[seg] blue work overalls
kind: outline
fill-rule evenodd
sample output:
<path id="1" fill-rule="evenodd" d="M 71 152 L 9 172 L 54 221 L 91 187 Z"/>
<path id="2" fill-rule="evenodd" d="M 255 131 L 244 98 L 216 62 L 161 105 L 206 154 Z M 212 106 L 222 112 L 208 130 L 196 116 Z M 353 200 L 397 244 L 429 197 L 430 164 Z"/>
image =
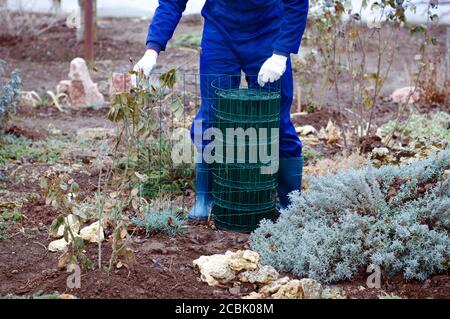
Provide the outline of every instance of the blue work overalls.
<path id="1" fill-rule="evenodd" d="M 280 142 L 280 176 L 298 175 L 301 164 L 302 145 L 290 118 L 290 111 L 293 100 L 293 80 L 291 62 L 289 58 L 289 54 L 298 52 L 306 24 L 308 9 L 308 0 L 206 0 L 202 13 L 205 20 L 201 47 L 200 62 L 200 86 L 202 98 L 202 105 L 193 123 L 201 120 L 203 130 L 196 130 L 192 124 L 191 135 L 194 140 L 194 132 L 200 133 L 213 124 L 214 118 L 211 105 L 213 100 L 211 84 L 217 76 L 226 74 L 231 75 L 240 75 L 242 70 L 246 75 L 251 75 L 249 86 L 256 86 L 257 75 L 263 63 L 274 53 L 288 56 L 286 71 L 281 79 Z M 186 6 L 187 0 L 160 0 L 149 30 L 147 40 L 147 47 L 158 52 L 165 49 L 167 42 L 172 36 Z M 295 185 L 286 185 L 285 189 L 279 189 L 280 200 L 285 207 L 288 203 L 286 193 L 299 188 L 297 181 Z M 206 176 L 197 176 L 197 180 L 204 179 L 210 183 L 210 179 Z M 209 193 L 210 185 L 200 188 Z M 196 170 L 207 170 L 206 165 L 200 166 Z M 289 159 L 297 159 L 294 166 Z M 283 168 L 283 159 L 286 159 L 286 168 Z M 297 172 L 289 172 L 292 168 Z"/>

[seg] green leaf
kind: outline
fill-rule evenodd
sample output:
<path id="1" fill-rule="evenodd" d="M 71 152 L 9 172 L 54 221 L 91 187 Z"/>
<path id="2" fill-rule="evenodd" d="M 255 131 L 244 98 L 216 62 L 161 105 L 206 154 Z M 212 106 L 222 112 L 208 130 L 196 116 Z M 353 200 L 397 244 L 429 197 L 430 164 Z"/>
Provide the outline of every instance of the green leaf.
<path id="1" fill-rule="evenodd" d="M 422 33 L 426 31 L 425 27 L 422 25 L 418 25 L 420 26 L 416 26 L 411 29 L 411 33 L 413 34 L 418 33 Z"/>
<path id="2" fill-rule="evenodd" d="M 172 103 L 170 107 L 176 118 L 181 118 L 184 112 L 184 108 L 183 105 L 179 99 L 178 99 Z"/>
<path id="3" fill-rule="evenodd" d="M 51 230 L 52 234 L 56 234 L 56 233 L 60 226 L 64 224 L 65 220 L 65 219 L 64 215 L 61 214 L 53 221 L 50 227 L 50 232 Z"/>
<path id="4" fill-rule="evenodd" d="M 167 87 L 171 89 L 173 88 L 176 82 L 176 71 L 175 69 L 171 69 L 171 70 L 164 74 L 160 76 L 160 81 L 162 82 L 162 86 L 165 87 Z"/>
<path id="5" fill-rule="evenodd" d="M 78 261 L 76 255 L 74 255 L 72 254 L 69 259 L 68 264 L 77 265 L 78 265 Z"/>
<path id="6" fill-rule="evenodd" d="M 69 242 L 69 227 L 68 229 L 67 224 L 64 228 L 64 236 L 63 236 L 66 242 Z"/>
<path id="7" fill-rule="evenodd" d="M 78 252 L 79 251 L 83 251 L 85 247 L 83 239 L 80 237 L 75 237 L 74 241 L 74 245 Z"/>

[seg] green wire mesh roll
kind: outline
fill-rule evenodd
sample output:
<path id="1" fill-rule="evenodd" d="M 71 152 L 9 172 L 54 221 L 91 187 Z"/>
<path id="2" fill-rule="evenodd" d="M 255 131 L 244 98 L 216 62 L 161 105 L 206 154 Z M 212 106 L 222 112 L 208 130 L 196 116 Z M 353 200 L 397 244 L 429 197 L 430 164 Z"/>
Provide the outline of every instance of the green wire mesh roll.
<path id="1" fill-rule="evenodd" d="M 238 88 L 222 89 L 216 88 L 216 99 L 213 104 L 215 115 L 215 127 L 221 131 L 223 138 L 216 137 L 225 146 L 222 158 L 222 163 L 215 163 L 213 167 L 213 204 L 212 215 L 217 226 L 222 229 L 244 232 L 250 232 L 254 230 L 262 219 L 272 219 L 275 213 L 277 178 L 276 172 L 266 173 L 269 166 L 274 164 L 262 160 L 259 155 L 259 150 L 262 148 L 266 154 L 273 154 L 274 149 L 279 147 L 278 140 L 280 101 L 280 93 L 278 89 L 248 89 Z M 247 130 L 252 129 L 257 133 L 256 138 L 245 135 L 241 136 L 229 135 L 236 133 L 236 129 Z"/>

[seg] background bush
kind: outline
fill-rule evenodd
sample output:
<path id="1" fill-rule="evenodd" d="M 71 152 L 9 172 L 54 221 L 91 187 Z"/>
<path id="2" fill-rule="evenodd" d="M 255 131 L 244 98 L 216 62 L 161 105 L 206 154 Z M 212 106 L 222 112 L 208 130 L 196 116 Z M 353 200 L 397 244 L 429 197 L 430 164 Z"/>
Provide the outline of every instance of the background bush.
<path id="1" fill-rule="evenodd" d="M 393 120 L 386 123 L 380 129 L 381 135 L 386 136 L 394 130 L 394 134 L 402 140 L 412 140 L 414 141 L 422 138 L 428 140 L 450 140 L 450 114 L 445 112 L 435 112 L 430 115 L 412 114 L 409 119 L 398 124 Z"/>
<path id="2" fill-rule="evenodd" d="M 335 175 L 311 177 L 309 189 L 301 194 L 291 193 L 292 204 L 281 216 L 277 222 L 263 221 L 258 229 L 251 235 L 251 247 L 261 254 L 262 262 L 275 267 L 279 270 L 292 272 L 301 277 L 310 277 L 327 283 L 352 278 L 357 272 L 370 264 L 375 264 L 380 266 L 385 275 L 402 273 L 406 279 L 415 279 L 424 280 L 432 274 L 446 269 L 450 253 L 450 243 L 448 232 L 450 225 L 450 177 L 444 172 L 450 168 L 450 151 L 442 151 L 439 155 L 404 166 L 386 166 L 376 169 L 370 166 L 360 169 L 343 171 Z"/>
<path id="3" fill-rule="evenodd" d="M 149 211 L 145 213 L 143 218 L 134 218 L 132 221 L 136 226 L 144 228 L 147 236 L 153 235 L 153 234 L 161 232 L 170 236 L 175 236 L 183 234 L 183 228 L 184 218 L 178 214 L 172 211 L 166 210 L 168 211 Z"/>

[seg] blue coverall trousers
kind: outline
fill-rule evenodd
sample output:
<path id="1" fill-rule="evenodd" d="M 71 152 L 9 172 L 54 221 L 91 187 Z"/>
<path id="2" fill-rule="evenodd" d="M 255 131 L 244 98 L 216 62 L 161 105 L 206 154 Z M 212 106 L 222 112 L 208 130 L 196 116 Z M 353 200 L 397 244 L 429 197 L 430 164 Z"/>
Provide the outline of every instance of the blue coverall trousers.
<path id="1" fill-rule="evenodd" d="M 202 150 L 209 142 L 202 139 L 203 133 L 206 129 L 214 125 L 215 118 L 212 104 L 215 98 L 215 90 L 212 86 L 214 81 L 226 74 L 231 75 L 230 80 L 235 82 L 231 86 L 239 87 L 241 70 L 246 74 L 249 87 L 259 87 L 257 76 L 262 65 L 273 53 L 271 44 L 277 34 L 269 34 L 250 40 L 240 41 L 236 39 L 230 41 L 229 37 L 221 32 L 212 24 L 206 21 L 203 34 L 200 61 L 200 87 L 202 99 L 201 107 L 193 122 L 191 129 L 191 137 L 194 142 L 201 141 L 201 145 L 196 145 L 197 149 Z M 281 97 L 280 114 L 279 147 L 280 164 L 278 174 L 279 184 L 278 191 L 280 202 L 280 208 L 286 208 L 289 204 L 288 194 L 294 190 L 300 190 L 303 161 L 301 157 L 302 145 L 290 118 L 290 111 L 293 100 L 293 82 L 291 62 L 288 58 L 286 71 L 280 80 Z M 208 215 L 206 208 L 211 204 L 211 190 L 212 178 L 208 164 L 202 163 L 196 165 L 197 201 L 190 214 L 190 219 L 206 219 Z M 201 123 L 201 127 L 196 127 L 197 123 Z"/>
<path id="2" fill-rule="evenodd" d="M 212 106 L 215 97 L 212 82 L 219 77 L 225 75 L 234 75 L 230 79 L 237 80 L 235 84 L 238 88 L 241 70 L 248 76 L 249 87 L 258 87 L 257 76 L 263 63 L 273 54 L 272 44 L 275 40 L 277 33 L 269 33 L 250 40 L 246 39 L 240 40 L 235 38 L 231 39 L 224 31 L 220 31 L 211 23 L 206 21 L 204 27 L 200 59 L 200 87 L 202 99 L 201 107 L 191 128 L 191 136 L 194 141 L 202 141 L 201 136 L 194 139 L 196 134 L 203 134 L 204 130 L 213 125 L 214 119 L 214 114 Z M 290 118 L 290 111 L 293 100 L 293 82 L 291 62 L 288 58 L 286 71 L 280 80 L 281 93 L 280 126 L 280 148 L 279 152 L 280 158 L 297 158 L 301 156 L 302 150 L 302 145 Z M 194 124 L 202 122 L 202 129 L 197 129 Z"/>
<path id="3" fill-rule="evenodd" d="M 258 87 L 257 76 L 263 63 L 274 53 L 287 56 L 298 51 L 306 25 L 309 0 L 206 0 L 202 13 L 205 20 L 200 59 L 200 87 L 202 99 L 201 107 L 191 128 L 191 136 L 194 142 L 199 141 L 201 145 L 195 145 L 202 150 L 210 141 L 203 141 L 203 132 L 214 124 L 215 117 L 212 106 L 215 96 L 212 83 L 218 76 L 229 75 L 240 77 L 241 70 L 248 76 L 247 81 L 250 87 Z M 280 80 L 281 94 L 279 149 L 278 191 L 281 206 L 285 207 L 290 203 L 287 194 L 294 190 L 300 190 L 302 170 L 302 145 L 290 120 L 290 110 L 293 99 L 293 83 L 291 63 L 288 58 L 286 71 Z M 147 36 L 147 48 L 159 52 L 165 49 L 167 42 L 171 37 L 186 7 L 187 0 L 159 0 L 159 6 L 156 11 Z M 193 219 L 207 219 L 210 203 L 211 179 L 209 165 L 203 162 L 196 165 L 196 188 L 197 194 L 196 203 L 189 216 Z M 238 87 L 238 80 L 232 85 Z M 201 122 L 201 127 L 195 127 Z"/>

